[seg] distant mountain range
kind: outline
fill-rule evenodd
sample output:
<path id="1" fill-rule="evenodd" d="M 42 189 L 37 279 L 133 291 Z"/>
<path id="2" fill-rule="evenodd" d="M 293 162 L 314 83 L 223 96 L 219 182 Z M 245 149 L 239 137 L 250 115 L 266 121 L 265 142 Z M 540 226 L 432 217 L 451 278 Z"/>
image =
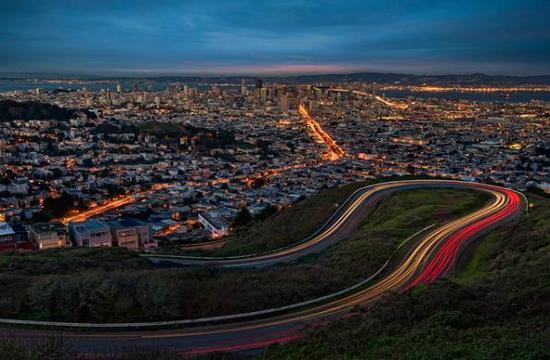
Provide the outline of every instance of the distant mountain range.
<path id="1" fill-rule="evenodd" d="M 313 75 L 297 76 L 285 78 L 290 81 L 305 82 L 314 82 L 321 81 L 336 82 L 347 81 L 351 82 L 356 81 L 361 81 L 383 83 L 397 83 L 410 85 L 431 84 L 454 84 L 458 85 L 495 84 L 507 85 L 518 84 L 527 84 L 550 85 L 550 75 L 524 76 L 488 75 L 479 73 L 464 75 L 416 75 L 408 74 L 386 73 L 362 72 L 364 73 L 345 74 Z"/>
<path id="2" fill-rule="evenodd" d="M 519 76 L 503 75 L 490 75 L 479 73 L 460 75 L 420 75 L 389 73 L 362 72 L 349 74 L 329 74 L 282 76 L 260 76 L 264 81 L 282 83 L 323 83 L 356 82 L 397 83 L 407 85 L 418 85 L 422 84 L 443 85 L 521 85 L 529 84 L 534 85 L 550 85 L 550 75 Z M 0 80 L 19 80 L 36 79 L 51 80 L 55 79 L 64 80 L 72 79 L 92 81 L 119 81 L 128 82 L 144 80 L 151 81 L 167 82 L 198 83 L 240 83 L 242 77 L 249 79 L 258 78 L 254 76 L 148 76 L 144 77 L 96 76 L 62 75 L 32 74 L 0 74 Z"/>

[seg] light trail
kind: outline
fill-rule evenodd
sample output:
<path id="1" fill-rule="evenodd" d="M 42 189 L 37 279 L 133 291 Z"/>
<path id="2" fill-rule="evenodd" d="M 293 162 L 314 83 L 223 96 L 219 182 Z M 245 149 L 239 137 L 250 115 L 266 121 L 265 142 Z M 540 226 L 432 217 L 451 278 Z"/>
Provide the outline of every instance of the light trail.
<path id="1" fill-rule="evenodd" d="M 495 205 L 502 206 L 503 193 L 493 190 L 487 185 L 448 180 L 443 181 L 431 180 L 410 180 L 389 182 L 366 187 L 357 191 L 355 196 L 350 197 L 351 201 L 343 205 L 340 210 L 334 213 L 332 218 L 312 236 L 303 241 L 284 248 L 280 248 L 270 252 L 240 256 L 218 258 L 214 257 L 161 256 L 157 258 L 177 262 L 181 265 L 201 265 L 229 267 L 251 267 L 262 266 L 265 262 L 269 265 L 294 259 L 305 255 L 311 249 L 337 235 L 345 225 L 356 217 L 360 208 L 370 202 L 372 204 L 379 200 L 380 195 L 394 192 L 405 188 L 430 186 L 467 188 L 471 188 L 488 192 L 499 201 Z M 487 206 L 481 213 L 477 212 L 437 229 L 448 235 L 450 231 L 454 231 L 463 226 L 472 218 L 482 216 L 495 209 L 494 206 Z M 149 259 L 155 259 L 155 256 L 150 256 Z M 441 241 L 441 236 L 436 238 Z"/>
<path id="2" fill-rule="evenodd" d="M 81 212 L 71 216 L 65 217 L 61 219 L 55 219 L 51 221 L 60 221 L 65 224 L 71 222 L 75 222 L 84 221 L 90 217 L 97 216 L 102 214 L 116 209 L 136 202 L 137 199 L 152 193 L 159 190 L 174 187 L 170 184 L 161 183 L 163 184 L 155 184 L 151 189 L 142 191 L 132 194 L 126 195 L 118 199 L 114 200 L 107 201 L 106 203 L 88 210 Z"/>
<path id="3" fill-rule="evenodd" d="M 263 266 L 294 260 L 307 254 L 309 250 L 319 251 L 343 239 L 353 231 L 353 223 L 358 226 L 367 206 L 372 207 L 386 196 L 398 191 L 422 188 L 449 188 L 470 189 L 485 192 L 492 196 L 492 201 L 476 211 L 441 226 L 419 237 L 416 243 L 393 269 L 368 286 L 353 286 L 336 293 L 302 303 L 246 313 L 182 320 L 139 323 L 109 323 L 105 324 L 71 323 L 7 319 L 0 319 L 0 323 L 62 328 L 117 329 L 117 333 L 63 333 L 69 344 L 93 344 L 95 350 L 100 345 L 110 349 L 115 341 L 124 344 L 132 341 L 144 344 L 175 346 L 198 353 L 209 352 L 213 349 L 228 349 L 234 351 L 255 348 L 300 337 L 304 324 L 313 324 L 345 316 L 357 308 L 374 302 L 390 292 L 405 291 L 418 284 L 433 281 L 451 270 L 461 250 L 471 241 L 493 228 L 518 217 L 524 209 L 522 203 L 526 201 L 516 191 L 492 185 L 449 180 L 407 180 L 383 183 L 362 188 L 353 193 L 324 225 L 310 237 L 294 245 L 266 253 L 226 258 L 205 258 L 157 256 L 148 258 L 166 261 L 183 261 L 190 265 L 201 265 L 230 267 Z M 36 337 L 37 331 L 10 329 L 17 332 L 18 336 Z M 157 330 L 136 332 L 135 329 L 166 327 L 171 329 L 163 331 Z M 288 330 L 298 331 L 289 335 Z M 48 334 L 46 330 L 37 333 Z"/>
<path id="4" fill-rule="evenodd" d="M 411 288 L 418 284 L 432 282 L 451 270 L 459 255 L 460 250 L 467 241 L 475 237 L 475 235 L 488 228 L 493 224 L 507 217 L 517 209 L 521 204 L 521 198 L 516 192 L 509 190 L 503 190 L 507 193 L 506 206 L 499 211 L 473 224 L 467 226 L 460 231 L 452 235 L 438 251 L 423 270 L 411 284 L 407 288 Z"/>
<path id="5" fill-rule="evenodd" d="M 56 219 L 51 221 L 60 221 L 65 224 L 72 222 L 76 222 L 83 221 L 91 217 L 99 215 L 104 213 L 118 208 L 135 202 L 136 195 L 129 195 L 119 199 L 107 202 L 107 203 L 71 216 L 66 217 L 60 220 Z"/>
<path id="6" fill-rule="evenodd" d="M 345 151 L 339 146 L 329 134 L 324 131 L 320 125 L 316 120 L 312 118 L 303 105 L 299 105 L 299 110 L 300 114 L 304 117 L 306 123 L 313 133 L 317 135 L 326 145 L 328 148 L 329 152 L 328 156 L 331 161 L 337 160 L 346 155 Z"/>

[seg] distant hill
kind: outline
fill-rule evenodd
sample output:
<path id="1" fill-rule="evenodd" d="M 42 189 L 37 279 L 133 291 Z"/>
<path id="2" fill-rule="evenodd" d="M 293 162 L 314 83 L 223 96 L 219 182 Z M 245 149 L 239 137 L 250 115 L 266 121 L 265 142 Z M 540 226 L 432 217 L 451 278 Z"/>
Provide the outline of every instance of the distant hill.
<path id="1" fill-rule="evenodd" d="M 269 82 L 285 83 L 334 82 L 348 82 L 359 81 L 383 83 L 398 83 L 408 85 L 417 85 L 425 83 L 436 85 L 499 85 L 503 86 L 522 85 L 550 85 L 550 75 L 517 76 L 505 75 L 490 75 L 479 73 L 458 75 L 454 74 L 442 75 L 418 75 L 394 73 L 361 72 L 348 74 L 329 74 L 282 76 L 244 76 L 245 78 L 250 79 L 259 77 Z M 69 78 L 89 81 L 126 82 L 155 81 L 162 82 L 201 83 L 205 84 L 214 83 L 226 83 L 239 84 L 243 76 L 156 76 L 135 77 L 129 76 L 122 77 L 116 76 L 109 77 L 85 76 L 74 75 Z M 0 74 L 0 80 L 28 80 L 30 76 L 8 76 Z M 42 74 L 32 77 L 38 79 L 68 79 L 68 75 L 64 76 L 46 75 Z"/>
<path id="2" fill-rule="evenodd" d="M 488 75 L 479 73 L 464 75 L 414 75 L 408 74 L 386 73 L 362 72 L 364 73 L 342 74 L 312 75 L 307 75 L 282 78 L 277 78 L 297 82 L 339 82 L 346 81 L 350 82 L 357 81 L 361 81 L 383 83 L 397 83 L 409 85 L 417 85 L 425 83 L 445 85 L 449 84 L 460 85 L 519 85 L 523 84 L 542 85 L 550 85 L 550 75 L 530 76 L 520 76 Z"/>
<path id="3" fill-rule="evenodd" d="M 358 81 L 384 83 L 398 83 L 408 85 L 418 85 L 424 83 L 438 85 L 445 85 L 449 84 L 460 85 L 521 85 L 529 84 L 534 85 L 550 85 L 550 75 L 524 76 L 492 75 L 488 75 L 479 73 L 463 75 L 419 75 L 390 73 L 360 72 L 362 73 L 342 74 L 328 74 L 288 76 L 284 77 L 266 76 L 261 78 L 269 82 L 287 83 L 344 82 L 351 82 Z M 217 82 L 224 83 L 240 83 L 242 77 L 238 76 L 230 76 L 228 77 L 167 77 L 149 78 L 161 81 L 168 81 L 213 83 Z M 246 76 L 245 78 L 255 78 L 252 76 Z"/>
<path id="4" fill-rule="evenodd" d="M 33 101 L 25 102 L 18 102 L 10 100 L 0 101 L 0 121 L 25 120 L 47 120 L 68 121 L 69 119 L 76 118 L 80 112 L 84 112 L 89 118 L 96 118 L 95 114 L 89 111 L 85 110 L 68 109 L 59 107 L 55 105 Z"/>

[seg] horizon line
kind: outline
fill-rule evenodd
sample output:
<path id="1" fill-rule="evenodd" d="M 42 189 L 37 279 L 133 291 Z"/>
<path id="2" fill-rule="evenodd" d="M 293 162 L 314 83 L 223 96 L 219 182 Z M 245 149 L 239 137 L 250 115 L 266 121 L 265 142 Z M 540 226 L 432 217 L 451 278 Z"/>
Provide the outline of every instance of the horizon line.
<path id="1" fill-rule="evenodd" d="M 22 78 L 44 79 L 47 77 L 58 77 L 60 81 L 62 76 L 66 80 L 80 80 L 84 78 L 109 79 L 145 79 L 168 78 L 201 78 L 206 79 L 221 78 L 225 77 L 230 78 L 289 78 L 327 76 L 350 76 L 364 74 L 393 75 L 412 76 L 420 77 L 427 76 L 441 77 L 450 76 L 466 76 L 479 75 L 491 77 L 515 77 L 519 78 L 542 77 L 550 76 L 550 73 L 544 74 L 534 74 L 528 75 L 522 74 L 500 73 L 490 74 L 483 72 L 466 72 L 448 73 L 444 72 L 430 73 L 398 72 L 386 71 L 320 72 L 287 73 L 283 74 L 279 73 L 173 73 L 145 72 L 130 72 L 126 73 L 120 72 L 89 73 L 81 72 L 38 72 L 0 72 L 0 79 L 7 80 L 24 79 Z"/>

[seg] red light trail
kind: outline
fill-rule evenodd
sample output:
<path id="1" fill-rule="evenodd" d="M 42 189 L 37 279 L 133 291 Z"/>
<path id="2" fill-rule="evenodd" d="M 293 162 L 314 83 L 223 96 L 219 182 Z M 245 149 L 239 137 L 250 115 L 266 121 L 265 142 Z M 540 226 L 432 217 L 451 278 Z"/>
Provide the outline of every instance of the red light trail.
<path id="1" fill-rule="evenodd" d="M 431 283 L 450 271 L 459 256 L 460 251 L 468 241 L 488 228 L 493 224 L 498 222 L 507 217 L 517 210 L 521 203 L 520 197 L 516 192 L 503 188 L 502 192 L 506 194 L 508 200 L 506 206 L 497 212 L 478 221 L 461 229 L 449 237 L 437 251 L 433 257 L 427 264 L 419 275 L 404 289 L 407 290 L 421 283 Z"/>
<path id="2" fill-rule="evenodd" d="M 69 341 L 74 345 L 88 346 L 92 341 L 99 346 L 112 346 L 114 342 L 124 343 L 135 341 L 145 344 L 162 342 L 167 346 L 172 346 L 176 340 L 180 349 L 198 353 L 206 353 L 218 350 L 236 351 L 256 348 L 299 338 L 306 324 L 313 325 L 348 315 L 357 308 L 379 300 L 389 292 L 403 291 L 421 283 L 434 281 L 451 270 L 461 251 L 469 242 L 490 230 L 520 216 L 526 200 L 518 192 L 498 186 L 450 180 L 403 180 L 372 185 L 361 188 L 351 195 L 324 225 L 311 236 L 293 245 L 268 252 L 241 256 L 216 258 L 167 255 L 148 256 L 150 261 L 173 262 L 181 266 L 202 265 L 233 268 L 270 266 L 282 262 L 294 261 L 300 257 L 319 251 L 347 237 L 354 228 L 349 224 L 358 224 L 367 207 L 372 207 L 385 196 L 398 191 L 422 188 L 458 188 L 482 191 L 491 194 L 493 199 L 484 206 L 460 218 L 437 227 L 419 236 L 414 245 L 400 261 L 387 272 L 382 268 L 361 282 L 343 290 L 304 302 L 250 312 L 202 318 L 136 323 L 80 323 L 10 319 L 0 319 L 2 323 L 73 329 L 123 330 L 114 337 L 109 333 L 91 335 L 79 332 L 67 332 Z M 41 332 L 23 329 L 17 335 L 34 337 Z M 166 326 L 171 328 L 161 331 L 155 329 Z"/>

